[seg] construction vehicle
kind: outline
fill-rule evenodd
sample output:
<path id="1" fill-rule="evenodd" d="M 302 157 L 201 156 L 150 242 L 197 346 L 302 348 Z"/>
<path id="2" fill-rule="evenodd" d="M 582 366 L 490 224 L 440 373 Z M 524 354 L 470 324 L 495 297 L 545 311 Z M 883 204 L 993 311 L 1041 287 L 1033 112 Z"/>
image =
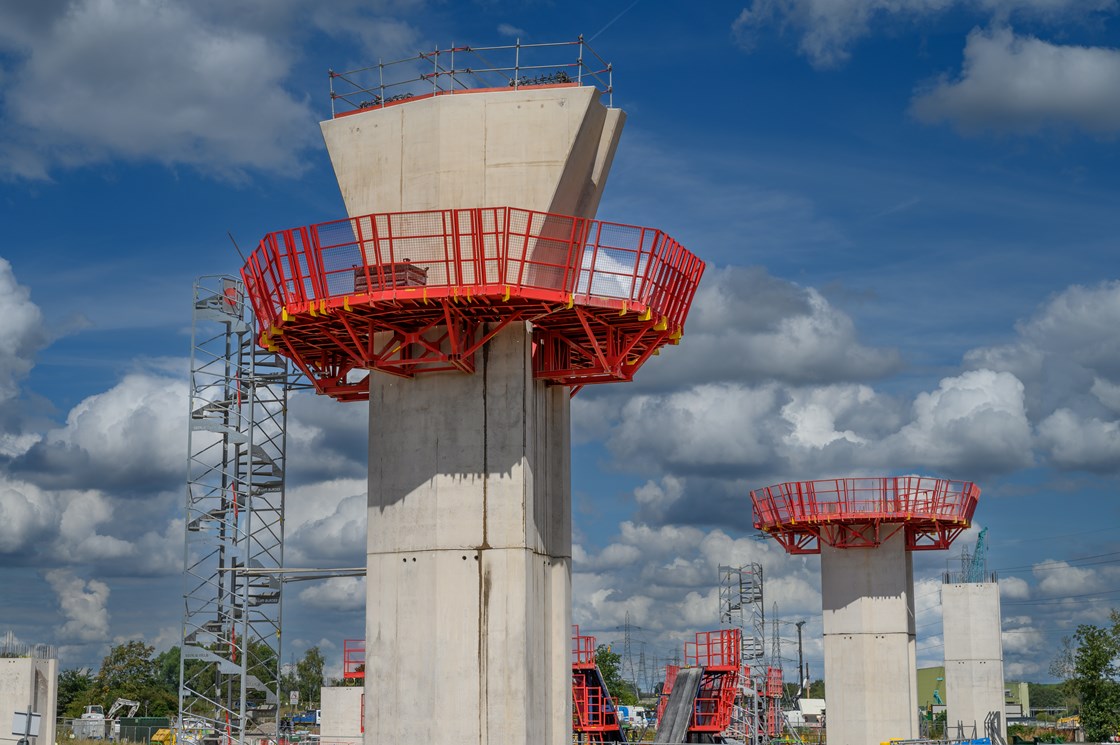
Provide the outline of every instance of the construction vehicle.
<path id="1" fill-rule="evenodd" d="M 118 714 L 124 707 L 128 707 L 128 713 L 123 716 L 130 717 L 135 716 L 140 706 L 140 702 L 122 698 L 118 698 L 112 705 L 106 715 L 106 721 L 111 722 L 111 730 L 109 734 L 109 739 L 113 741 L 120 741 L 120 714 Z"/>

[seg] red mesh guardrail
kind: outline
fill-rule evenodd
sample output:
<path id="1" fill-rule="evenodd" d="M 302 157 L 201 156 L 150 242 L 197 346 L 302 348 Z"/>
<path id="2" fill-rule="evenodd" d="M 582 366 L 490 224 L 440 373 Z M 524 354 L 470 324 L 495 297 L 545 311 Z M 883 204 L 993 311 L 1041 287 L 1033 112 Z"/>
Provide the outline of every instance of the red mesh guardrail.
<path id="1" fill-rule="evenodd" d="M 376 368 L 403 376 L 454 369 L 473 372 L 473 355 L 502 325 L 521 320 L 532 321 L 537 337 L 535 376 L 571 386 L 631 379 L 638 367 L 661 347 L 679 339 L 705 264 L 663 232 L 655 229 L 506 207 L 377 214 L 269 233 L 250 256 L 241 273 L 261 329 L 260 343 L 293 359 L 324 393 L 343 399 L 364 397 L 351 371 Z M 391 335 L 382 341 L 373 339 L 381 331 Z"/>
<path id="2" fill-rule="evenodd" d="M 819 553 L 821 542 L 838 548 L 873 547 L 904 530 L 908 550 L 947 549 L 957 535 L 970 525 L 980 492 L 975 483 L 926 477 L 908 476 L 904 477 L 854 478 L 782 483 L 751 492 L 755 527 L 777 539 L 790 553 L 801 554 Z"/>

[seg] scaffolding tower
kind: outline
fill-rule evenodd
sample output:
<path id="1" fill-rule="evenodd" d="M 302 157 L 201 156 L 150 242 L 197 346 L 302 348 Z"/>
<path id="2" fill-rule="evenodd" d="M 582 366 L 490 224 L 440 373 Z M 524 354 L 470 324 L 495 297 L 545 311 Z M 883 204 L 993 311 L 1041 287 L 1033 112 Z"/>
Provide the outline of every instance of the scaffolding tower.
<path id="1" fill-rule="evenodd" d="M 243 744 L 251 732 L 277 738 L 281 650 L 281 577 L 283 550 L 287 397 L 298 378 L 284 357 L 258 346 L 254 317 L 240 280 L 227 276 L 205 276 L 195 281 L 189 393 L 188 466 L 186 497 L 184 615 L 182 624 L 178 728 L 179 742 Z"/>
<path id="2" fill-rule="evenodd" d="M 765 691 L 764 667 L 760 662 L 765 656 L 765 622 L 762 566 L 758 562 L 739 566 L 719 565 L 720 624 L 741 630 L 742 656 L 745 674 L 740 677 L 740 692 L 733 712 L 730 736 L 751 745 L 757 745 L 765 741 L 765 728 L 759 725 L 763 722 L 763 695 Z"/>
<path id="3" fill-rule="evenodd" d="M 763 600 L 763 572 L 761 564 L 753 563 L 736 567 L 719 565 L 719 580 L 720 624 L 740 629 L 743 647 L 742 658 L 745 664 L 765 657 L 765 618 Z"/>

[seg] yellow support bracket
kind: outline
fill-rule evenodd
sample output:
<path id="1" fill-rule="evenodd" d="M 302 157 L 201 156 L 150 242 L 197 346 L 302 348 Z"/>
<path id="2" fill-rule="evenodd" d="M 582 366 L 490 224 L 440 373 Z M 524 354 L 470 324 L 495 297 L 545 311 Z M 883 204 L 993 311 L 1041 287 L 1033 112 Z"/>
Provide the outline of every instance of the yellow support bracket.
<path id="1" fill-rule="evenodd" d="M 644 322 L 651 320 L 652 314 L 651 308 L 647 307 L 645 311 L 640 315 L 639 320 Z"/>
<path id="2" fill-rule="evenodd" d="M 627 301 L 623 301 L 621 309 L 618 316 L 625 316 L 628 311 L 628 305 Z"/>
<path id="3" fill-rule="evenodd" d="M 504 293 L 502 300 L 504 302 L 508 302 L 511 296 L 511 290 L 510 286 L 506 285 Z"/>
<path id="4" fill-rule="evenodd" d="M 349 312 L 352 311 L 349 300 L 349 296 L 344 297 L 344 302 L 343 306 L 345 311 Z"/>
<path id="5" fill-rule="evenodd" d="M 569 295 L 569 297 L 566 306 L 567 309 L 572 309 L 574 305 L 574 295 Z"/>
<path id="6" fill-rule="evenodd" d="M 312 302 L 309 307 L 309 311 L 311 316 L 313 317 L 317 317 L 317 313 L 316 308 L 314 303 Z"/>
<path id="7" fill-rule="evenodd" d="M 663 331 L 667 329 L 667 317 L 662 317 L 657 323 L 654 328 L 655 331 Z"/>
<path id="8" fill-rule="evenodd" d="M 683 330 L 680 328 L 678 328 L 671 333 L 669 338 L 675 341 L 680 339 L 683 335 Z"/>
<path id="9" fill-rule="evenodd" d="M 281 318 L 283 322 L 287 322 L 290 318 L 289 314 L 286 307 L 282 307 Z"/>
<path id="10" fill-rule="evenodd" d="M 322 315 L 326 315 L 329 314 L 328 308 L 327 308 L 325 299 L 321 299 L 319 306 L 319 310 Z"/>

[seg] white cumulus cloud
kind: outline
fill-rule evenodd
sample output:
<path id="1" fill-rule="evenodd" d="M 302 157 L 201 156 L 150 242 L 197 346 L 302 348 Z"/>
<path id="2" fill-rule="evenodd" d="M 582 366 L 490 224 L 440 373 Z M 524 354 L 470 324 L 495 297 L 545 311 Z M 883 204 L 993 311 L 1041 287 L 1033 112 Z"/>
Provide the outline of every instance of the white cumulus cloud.
<path id="1" fill-rule="evenodd" d="M 1006 27 L 988 31 L 974 30 L 968 37 L 960 76 L 955 79 L 943 78 L 914 97 L 911 109 L 916 118 L 928 123 L 948 122 L 964 134 L 975 134 L 986 130 L 996 132 L 1033 133 L 1048 127 L 1072 127 L 1098 134 L 1120 133 L 1120 48 L 1089 47 L 1057 44 L 1028 36 L 1019 36 Z"/>
<path id="2" fill-rule="evenodd" d="M 46 572 L 45 578 L 58 597 L 61 613 L 65 621 L 57 630 L 60 639 L 67 642 L 87 643 L 107 641 L 109 637 L 109 624 L 110 618 L 107 606 L 110 590 L 107 584 L 98 580 L 84 580 L 78 577 L 70 569 L 57 569 Z"/>
<path id="3" fill-rule="evenodd" d="M 218 22 L 205 14 L 203 4 L 133 0 L 78 0 L 68 3 L 44 3 L 37 14 L 15 9 L 7 10 L 8 34 L 0 34 L 0 45 L 12 60 L 3 79 L 7 135 L 0 139 L 0 174 L 43 179 L 55 168 L 96 163 L 116 158 L 192 166 L 206 172 L 237 176 L 248 169 L 288 174 L 301 171 L 300 152 L 313 143 L 314 117 L 307 101 L 287 90 L 284 83 L 295 56 L 273 36 Z"/>
<path id="4" fill-rule="evenodd" d="M 774 28 L 788 29 L 799 36 L 799 50 L 814 66 L 822 68 L 837 66 L 849 59 L 854 43 L 884 27 L 888 28 L 932 18 L 953 10 L 970 12 L 984 18 L 1002 22 L 1019 17 L 1042 21 L 1061 21 L 1099 11 L 1113 11 L 1116 7 L 1116 0 L 753 0 L 736 18 L 732 28 L 742 45 L 750 49 Z"/>
<path id="5" fill-rule="evenodd" d="M 20 382 L 32 368 L 35 354 L 48 343 L 48 336 L 39 307 L 31 301 L 29 289 L 18 282 L 10 264 L 6 259 L 0 258 L 0 403 L 18 395 Z M 9 444 L 10 435 L 5 433 L 0 445 Z M 21 445 L 17 440 L 11 440 L 10 444 L 18 451 Z"/>

